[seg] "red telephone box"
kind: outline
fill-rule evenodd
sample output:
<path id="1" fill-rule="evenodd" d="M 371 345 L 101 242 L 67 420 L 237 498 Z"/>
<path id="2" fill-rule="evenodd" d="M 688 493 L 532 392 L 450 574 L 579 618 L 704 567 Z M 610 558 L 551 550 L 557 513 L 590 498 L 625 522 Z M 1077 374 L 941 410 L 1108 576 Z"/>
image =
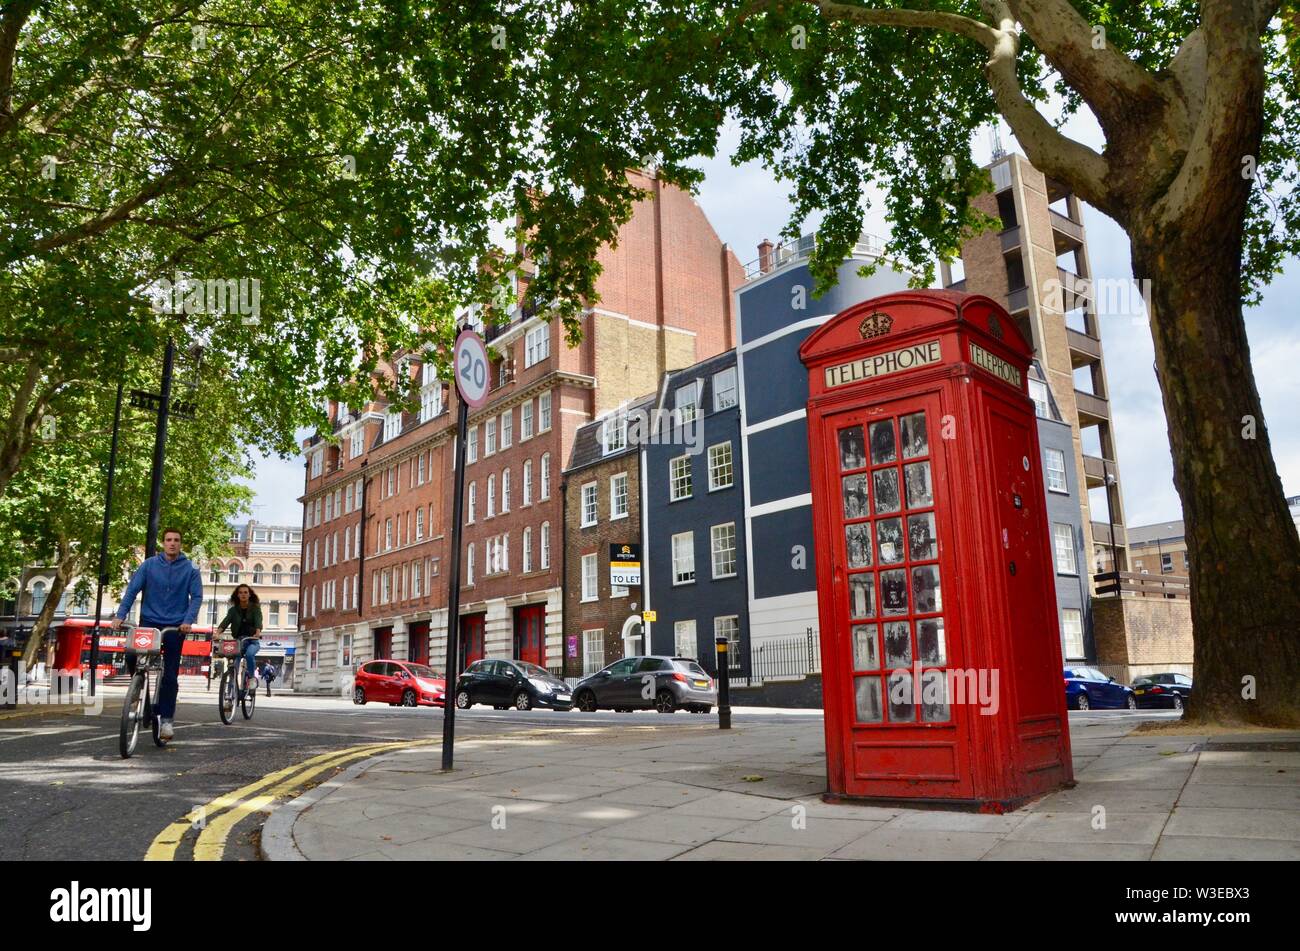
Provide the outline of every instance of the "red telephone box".
<path id="1" fill-rule="evenodd" d="M 939 800 L 999 811 L 1073 781 L 1051 554 L 1036 419 L 1025 380 L 1032 352 L 1012 318 L 990 298 L 947 291 L 913 291 L 887 295 L 847 308 L 806 339 L 799 353 L 809 372 L 808 417 L 828 768 L 828 797 Z"/>

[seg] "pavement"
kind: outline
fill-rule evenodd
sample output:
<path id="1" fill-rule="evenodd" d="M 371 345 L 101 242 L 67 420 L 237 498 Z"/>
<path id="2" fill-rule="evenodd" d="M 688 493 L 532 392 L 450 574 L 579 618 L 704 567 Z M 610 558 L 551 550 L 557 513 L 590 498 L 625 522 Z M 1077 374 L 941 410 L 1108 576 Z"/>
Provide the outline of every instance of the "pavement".
<path id="1" fill-rule="evenodd" d="M 1006 815 L 823 802 L 825 763 L 821 717 L 741 721 L 730 731 L 719 731 L 714 720 L 603 727 L 575 719 L 572 728 L 532 730 L 457 740 L 455 771 L 442 773 L 439 745 L 417 747 L 359 760 L 341 774 L 274 811 L 261 832 L 260 853 L 270 860 L 877 860 L 898 859 L 1035 860 L 1300 860 L 1300 731 L 1201 736 L 1133 733 L 1138 724 L 1164 715 L 1070 714 L 1076 787 L 1046 796 Z"/>

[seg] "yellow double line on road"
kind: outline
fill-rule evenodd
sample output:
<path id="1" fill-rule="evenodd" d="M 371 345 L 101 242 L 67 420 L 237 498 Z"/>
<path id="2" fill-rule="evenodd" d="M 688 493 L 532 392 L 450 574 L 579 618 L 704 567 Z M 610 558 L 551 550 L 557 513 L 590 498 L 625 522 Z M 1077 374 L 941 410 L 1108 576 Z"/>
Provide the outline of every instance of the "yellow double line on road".
<path id="1" fill-rule="evenodd" d="M 180 820 L 169 825 L 155 837 L 145 856 L 145 861 L 173 861 L 185 835 L 199 823 L 200 832 L 194 847 L 193 859 L 197 861 L 221 861 L 229 834 L 240 821 L 301 789 L 308 781 L 321 773 L 352 761 L 396 750 L 431 745 L 441 740 L 416 740 L 367 745 L 323 754 L 272 773 L 248 785 L 218 797 L 208 803 L 197 807 Z"/>

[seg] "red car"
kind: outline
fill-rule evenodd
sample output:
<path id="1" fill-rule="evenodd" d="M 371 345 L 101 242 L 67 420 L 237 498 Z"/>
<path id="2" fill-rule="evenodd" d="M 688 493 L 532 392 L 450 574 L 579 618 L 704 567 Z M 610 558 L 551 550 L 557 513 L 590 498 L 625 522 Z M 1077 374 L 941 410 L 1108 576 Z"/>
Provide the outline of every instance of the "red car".
<path id="1" fill-rule="evenodd" d="M 361 706 L 369 702 L 386 702 L 390 705 L 415 706 L 445 706 L 445 680 L 426 665 L 400 660 L 376 660 L 365 663 L 357 672 L 354 679 L 353 702 Z"/>

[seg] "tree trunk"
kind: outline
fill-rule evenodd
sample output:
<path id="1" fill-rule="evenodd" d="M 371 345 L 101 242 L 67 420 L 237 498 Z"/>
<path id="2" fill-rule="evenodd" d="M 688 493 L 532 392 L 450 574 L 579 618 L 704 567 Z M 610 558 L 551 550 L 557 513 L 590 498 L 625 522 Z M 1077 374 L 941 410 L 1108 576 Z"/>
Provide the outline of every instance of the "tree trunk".
<path id="1" fill-rule="evenodd" d="M 1152 279 L 1152 330 L 1173 461 L 1174 481 L 1182 503 L 1188 548 L 1194 642 L 1195 686 L 1183 720 L 1201 724 L 1250 723 L 1269 726 L 1300 727 L 1300 539 L 1287 507 L 1271 449 L 1252 370 L 1241 304 L 1240 233 L 1225 222 L 1221 228 L 1184 227 L 1181 234 L 1140 227 L 1132 228 L 1134 274 Z"/>
<path id="2" fill-rule="evenodd" d="M 76 570 L 79 559 L 74 553 L 69 553 L 66 545 L 59 548 L 60 556 L 53 581 L 42 610 L 34 622 L 32 631 L 27 642 L 22 660 L 28 669 L 34 666 L 39 652 L 45 641 L 45 636 L 61 598 Z"/>

